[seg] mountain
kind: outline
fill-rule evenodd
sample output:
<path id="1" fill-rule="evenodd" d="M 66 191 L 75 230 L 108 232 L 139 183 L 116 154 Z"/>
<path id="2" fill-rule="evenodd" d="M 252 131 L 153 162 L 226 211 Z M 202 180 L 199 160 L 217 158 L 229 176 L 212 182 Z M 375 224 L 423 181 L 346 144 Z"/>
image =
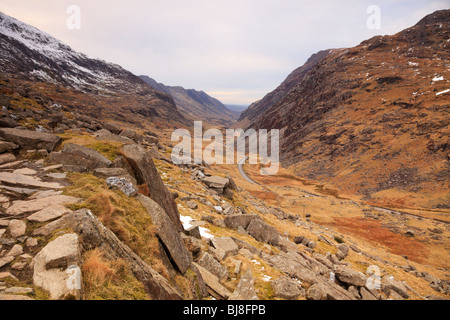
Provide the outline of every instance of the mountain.
<path id="1" fill-rule="evenodd" d="M 197 91 L 192 89 L 188 89 L 178 86 L 167 86 L 147 76 L 139 76 L 143 80 L 154 89 L 165 93 L 171 96 L 174 100 L 178 108 L 185 114 L 187 118 L 194 120 L 202 120 L 207 122 L 212 125 L 229 125 L 237 119 L 237 115 L 229 109 L 218 100 L 201 91 Z"/>
<path id="2" fill-rule="evenodd" d="M 293 71 L 282 84 L 273 91 L 267 94 L 263 99 L 256 102 L 249 106 L 246 110 L 241 113 L 239 120 L 239 124 L 248 125 L 252 119 L 255 119 L 273 105 L 279 102 L 294 86 L 302 81 L 307 73 L 324 58 L 332 52 L 332 50 L 324 50 L 312 55 L 303 66 L 300 67 Z"/>
<path id="3" fill-rule="evenodd" d="M 80 112 L 87 111 L 91 116 L 101 117 L 105 116 L 114 118 L 118 120 L 132 119 L 138 124 L 141 120 L 134 119 L 143 117 L 153 121 L 159 120 L 184 123 L 186 119 L 179 113 L 171 97 L 148 87 L 141 79 L 118 65 L 91 58 L 82 53 L 75 51 L 65 44 L 50 35 L 0 12 L 0 73 L 2 77 L 15 80 L 26 81 L 28 86 L 36 86 L 36 83 L 44 83 L 50 86 L 38 94 L 47 95 L 46 99 L 57 100 L 64 104 L 73 104 L 74 100 L 80 102 L 77 108 Z M 132 116 L 122 117 L 126 114 Z"/>
<path id="4" fill-rule="evenodd" d="M 298 176 L 318 180 L 345 193 L 362 195 L 367 201 L 388 206 L 415 206 L 438 209 L 450 207 L 449 188 L 450 166 L 449 113 L 450 71 L 449 67 L 450 10 L 440 10 L 426 17 L 414 26 L 391 36 L 376 36 L 352 48 L 330 51 L 321 59 L 316 59 L 308 71 L 292 81 L 287 80 L 281 87 L 285 86 L 287 90 L 276 90 L 242 114 L 241 121 L 248 119 L 248 127 L 259 129 L 281 129 L 283 134 L 281 145 L 281 158 L 284 165 L 293 169 Z"/>

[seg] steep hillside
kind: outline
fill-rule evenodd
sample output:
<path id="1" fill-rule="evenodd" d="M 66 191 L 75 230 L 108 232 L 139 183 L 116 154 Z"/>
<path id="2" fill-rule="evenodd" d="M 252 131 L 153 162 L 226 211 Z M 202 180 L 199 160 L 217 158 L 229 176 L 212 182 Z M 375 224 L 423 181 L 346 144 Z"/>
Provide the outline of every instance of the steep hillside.
<path id="1" fill-rule="evenodd" d="M 416 25 L 392 36 L 378 36 L 363 42 L 356 47 L 332 52 L 309 71 L 293 88 L 252 123 L 249 127 L 266 129 L 277 128 L 284 132 L 280 155 L 284 164 L 294 169 L 297 175 L 324 182 L 345 193 L 364 195 L 367 201 L 384 205 L 405 207 L 412 206 L 440 209 L 450 208 L 449 187 L 449 115 L 450 73 L 449 64 L 450 10 L 442 10 L 428 16 Z"/>
<path id="2" fill-rule="evenodd" d="M 75 51 L 57 39 L 31 26 L 21 22 L 0 12 L 0 74 L 2 78 L 23 81 L 25 86 L 35 86 L 35 96 L 40 96 L 45 100 L 53 100 L 60 103 L 73 105 L 81 112 L 86 112 L 91 116 L 98 118 L 110 117 L 119 120 L 124 119 L 123 114 L 128 114 L 125 118 L 136 120 L 135 114 L 140 114 L 152 121 L 178 122 L 182 123 L 186 121 L 178 111 L 172 99 L 163 93 L 153 90 L 138 77 L 119 66 L 100 60 L 92 59 L 81 53 Z M 40 90 L 36 83 L 41 83 L 46 86 L 46 90 Z M 136 124 L 143 120 L 137 119 Z"/>
<path id="3" fill-rule="evenodd" d="M 202 120 L 207 122 L 212 125 L 229 125 L 237 119 L 236 113 L 235 113 L 230 110 L 218 100 L 201 91 L 197 91 L 192 89 L 188 89 L 178 86 L 167 86 L 161 83 L 158 83 L 153 79 L 147 76 L 140 76 L 144 81 L 154 89 L 165 93 L 171 96 L 174 100 L 178 108 L 185 114 L 187 118 L 194 120 Z"/>
<path id="4" fill-rule="evenodd" d="M 295 86 L 302 81 L 308 72 L 324 58 L 330 54 L 334 50 L 324 50 L 312 55 L 305 64 L 292 72 L 282 84 L 273 91 L 269 93 L 261 100 L 254 103 L 241 113 L 239 120 L 238 125 L 245 125 L 252 122 L 266 111 L 272 106 L 277 103 Z"/>

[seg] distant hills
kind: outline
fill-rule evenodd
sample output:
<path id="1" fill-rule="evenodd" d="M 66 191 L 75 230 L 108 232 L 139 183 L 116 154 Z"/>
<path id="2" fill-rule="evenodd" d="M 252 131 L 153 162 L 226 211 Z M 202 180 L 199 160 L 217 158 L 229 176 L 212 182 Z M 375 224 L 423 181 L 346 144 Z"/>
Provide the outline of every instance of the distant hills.
<path id="1" fill-rule="evenodd" d="M 154 89 L 165 93 L 172 97 L 177 106 L 188 119 L 194 120 L 202 120 L 207 122 L 212 125 L 224 126 L 233 124 L 232 123 L 238 119 L 239 114 L 229 109 L 218 100 L 210 96 L 204 92 L 191 89 L 186 89 L 180 86 L 168 86 L 157 81 L 147 76 L 141 76 L 139 77 Z"/>

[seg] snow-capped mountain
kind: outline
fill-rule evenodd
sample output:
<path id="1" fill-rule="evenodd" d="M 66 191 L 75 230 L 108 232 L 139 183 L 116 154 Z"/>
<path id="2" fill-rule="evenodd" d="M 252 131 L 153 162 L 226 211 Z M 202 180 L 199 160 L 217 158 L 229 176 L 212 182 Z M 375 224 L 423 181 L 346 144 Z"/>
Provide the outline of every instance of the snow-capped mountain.
<path id="1" fill-rule="evenodd" d="M 104 61 L 90 58 L 84 54 L 75 51 L 65 44 L 46 33 L 34 27 L 17 20 L 5 14 L 0 11 L 0 64 L 2 72 L 8 76 L 19 77 L 35 81 L 43 81 L 61 85 L 88 92 L 95 92 L 110 91 L 115 92 L 124 90 L 128 92 L 141 90 L 146 87 L 140 79 L 116 64 L 108 63 Z"/>
<path id="2" fill-rule="evenodd" d="M 169 95 L 151 88 L 141 79 L 118 65 L 101 60 L 91 58 L 84 54 L 76 51 L 52 36 L 36 28 L 0 12 L 0 77 L 16 81 L 23 81 L 27 84 L 18 84 L 34 88 L 39 101 L 57 101 L 90 116 L 103 118 L 108 117 L 117 120 L 140 124 L 144 121 L 158 122 L 162 120 L 171 123 L 185 123 L 186 119 L 178 110 L 173 100 Z M 38 82 L 46 85 L 45 89 L 42 85 L 37 86 Z"/>

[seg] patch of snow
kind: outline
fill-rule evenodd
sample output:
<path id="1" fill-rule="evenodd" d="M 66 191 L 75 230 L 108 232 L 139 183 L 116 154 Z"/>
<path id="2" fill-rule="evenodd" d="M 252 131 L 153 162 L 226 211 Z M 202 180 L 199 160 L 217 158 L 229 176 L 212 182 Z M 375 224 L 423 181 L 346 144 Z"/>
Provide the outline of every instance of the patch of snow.
<path id="1" fill-rule="evenodd" d="M 450 89 L 446 89 L 446 90 L 436 93 L 436 96 L 439 96 L 446 93 L 450 92 Z"/>
<path id="2" fill-rule="evenodd" d="M 444 79 L 444 77 L 442 76 L 438 77 L 440 76 L 437 76 L 433 78 L 432 81 L 434 82 L 443 81 Z"/>
<path id="3" fill-rule="evenodd" d="M 184 216 L 180 215 L 180 220 L 182 223 L 184 229 L 186 230 L 192 227 L 193 227 L 192 222 L 194 220 L 192 217 L 188 216 Z M 214 238 L 214 235 L 210 234 L 210 230 L 206 228 L 200 227 L 199 226 L 200 235 L 205 238 L 207 239 L 211 239 Z"/>
<path id="4" fill-rule="evenodd" d="M 414 62 L 410 62 L 409 60 L 408 65 L 413 66 L 419 66 L 419 63 Z"/>
<path id="5" fill-rule="evenodd" d="M 267 276 L 269 275 L 264 275 L 262 278 L 262 280 L 266 282 L 270 282 L 272 278 L 273 277 Z"/>

